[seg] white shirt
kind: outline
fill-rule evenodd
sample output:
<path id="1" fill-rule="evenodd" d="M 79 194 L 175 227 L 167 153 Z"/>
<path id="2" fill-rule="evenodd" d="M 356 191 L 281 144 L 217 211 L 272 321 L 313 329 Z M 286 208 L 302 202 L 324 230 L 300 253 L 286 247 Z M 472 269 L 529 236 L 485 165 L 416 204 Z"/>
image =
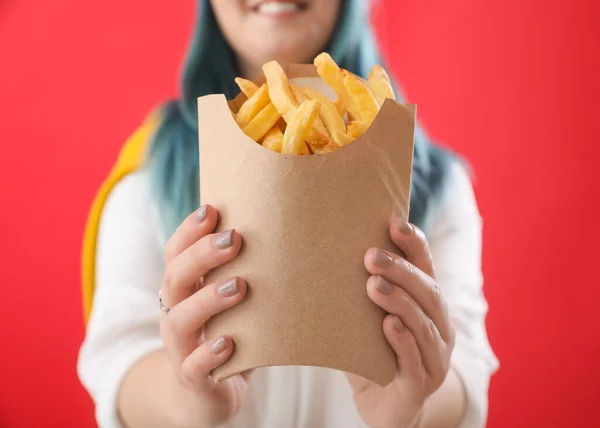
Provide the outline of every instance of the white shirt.
<path id="1" fill-rule="evenodd" d="M 147 172 L 139 171 L 128 176 L 115 186 L 102 213 L 97 245 L 96 284 L 92 313 L 78 359 L 78 373 L 83 384 L 96 404 L 96 417 L 100 428 L 121 428 L 116 409 L 117 395 L 122 377 L 138 359 L 163 347 L 159 331 L 159 312 L 157 294 L 161 283 L 164 266 L 163 250 L 166 239 L 161 233 L 156 206 L 149 199 L 149 177 Z M 489 379 L 499 366 L 489 344 L 485 327 L 487 304 L 482 291 L 481 252 L 481 221 L 470 180 L 464 169 L 457 164 L 452 170 L 448 201 L 427 236 L 435 265 L 437 280 L 448 303 L 457 338 L 451 362 L 464 384 L 468 399 L 468 407 L 461 428 L 485 427 Z M 245 405 L 227 428 L 338 428 L 366 427 L 357 413 L 346 377 L 340 372 L 321 367 L 269 367 L 255 370 L 250 380 Z"/>

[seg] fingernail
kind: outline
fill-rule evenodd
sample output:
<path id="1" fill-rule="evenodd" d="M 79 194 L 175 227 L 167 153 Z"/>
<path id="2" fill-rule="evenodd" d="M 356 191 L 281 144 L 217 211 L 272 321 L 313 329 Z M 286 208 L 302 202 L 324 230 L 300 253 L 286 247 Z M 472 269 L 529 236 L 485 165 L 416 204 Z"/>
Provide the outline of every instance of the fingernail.
<path id="1" fill-rule="evenodd" d="M 398 316 L 394 315 L 392 319 L 392 324 L 395 330 L 399 332 L 401 332 L 405 331 L 406 327 Z"/>
<path id="2" fill-rule="evenodd" d="M 210 349 L 213 354 L 218 354 L 224 351 L 225 350 L 227 345 L 225 340 L 224 337 L 220 337 L 216 339 L 215 339 L 211 345 L 211 349 Z"/>
<path id="3" fill-rule="evenodd" d="M 220 249 L 224 249 L 230 247 L 232 244 L 232 237 L 233 229 L 229 229 L 229 230 L 219 233 L 214 239 L 214 246 Z"/>
<path id="4" fill-rule="evenodd" d="M 218 287 L 217 292 L 221 297 L 230 297 L 238 293 L 239 289 L 238 288 L 237 282 L 237 278 L 232 278 L 222 284 Z"/>
<path id="5" fill-rule="evenodd" d="M 373 261 L 375 265 L 382 268 L 386 268 L 390 266 L 391 265 L 393 260 L 392 259 L 388 254 L 381 250 L 377 249 L 375 253 L 374 259 Z"/>
<path id="6" fill-rule="evenodd" d="M 203 221 L 205 219 L 207 215 L 207 209 L 206 205 L 202 205 L 196 212 L 195 219 L 199 222 Z"/>
<path id="7" fill-rule="evenodd" d="M 382 277 L 378 276 L 377 278 L 376 285 L 375 285 L 377 290 L 381 293 L 385 295 L 389 295 L 393 294 L 394 290 L 394 286 Z"/>
<path id="8" fill-rule="evenodd" d="M 400 232 L 405 235 L 409 235 L 413 233 L 415 231 L 414 230 L 413 226 L 409 223 L 401 219 L 397 221 L 397 227 L 399 231 Z"/>

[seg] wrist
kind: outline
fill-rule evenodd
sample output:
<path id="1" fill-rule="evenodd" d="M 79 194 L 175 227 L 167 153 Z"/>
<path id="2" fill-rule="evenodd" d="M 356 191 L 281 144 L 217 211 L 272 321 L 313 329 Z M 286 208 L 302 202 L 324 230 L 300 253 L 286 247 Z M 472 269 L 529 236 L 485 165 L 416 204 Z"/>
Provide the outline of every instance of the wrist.
<path id="1" fill-rule="evenodd" d="M 173 372 L 170 388 L 171 393 L 168 395 L 171 397 L 169 405 L 169 418 L 171 422 L 171 426 L 175 428 L 196 428 L 200 426 L 201 415 L 200 412 L 200 402 L 196 393 L 185 387 Z"/>
<path id="2" fill-rule="evenodd" d="M 412 420 L 411 420 L 407 426 L 407 428 L 422 428 L 421 424 L 423 419 L 423 412 L 424 410 L 422 406 L 416 413 Z"/>
<path id="3" fill-rule="evenodd" d="M 411 416 L 405 428 L 423 428 L 423 422 L 425 419 L 425 414 L 427 410 L 427 406 L 429 399 L 427 398 L 420 403 L 415 405 L 409 413 Z"/>

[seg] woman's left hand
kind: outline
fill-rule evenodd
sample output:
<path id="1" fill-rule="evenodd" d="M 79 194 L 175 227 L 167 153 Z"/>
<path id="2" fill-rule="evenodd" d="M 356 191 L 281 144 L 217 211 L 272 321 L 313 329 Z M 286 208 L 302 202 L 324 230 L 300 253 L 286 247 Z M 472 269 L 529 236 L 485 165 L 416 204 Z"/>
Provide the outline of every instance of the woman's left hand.
<path id="1" fill-rule="evenodd" d="M 442 385 L 449 371 L 450 359 L 454 344 L 455 333 L 450 321 L 446 303 L 435 280 L 433 261 L 425 236 L 418 228 L 401 220 L 393 220 L 390 225 L 390 236 L 404 257 L 374 248 L 367 250 L 364 260 L 365 266 L 371 275 L 367 283 L 367 294 L 373 302 L 389 313 L 383 323 L 384 334 L 397 356 L 397 370 L 393 381 L 384 388 L 355 375 L 348 374 L 358 411 L 366 424 L 371 428 L 417 428 L 428 397 Z"/>

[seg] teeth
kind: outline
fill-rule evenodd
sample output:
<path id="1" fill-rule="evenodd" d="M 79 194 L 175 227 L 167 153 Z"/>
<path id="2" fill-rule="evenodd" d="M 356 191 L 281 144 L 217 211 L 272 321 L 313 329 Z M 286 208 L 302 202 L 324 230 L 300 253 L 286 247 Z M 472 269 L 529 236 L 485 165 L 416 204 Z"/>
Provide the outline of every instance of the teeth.
<path id="1" fill-rule="evenodd" d="M 293 12 L 299 10 L 299 4 L 292 2 L 267 2 L 261 4 L 258 9 L 259 12 L 269 14 L 276 14 L 289 12 Z"/>

